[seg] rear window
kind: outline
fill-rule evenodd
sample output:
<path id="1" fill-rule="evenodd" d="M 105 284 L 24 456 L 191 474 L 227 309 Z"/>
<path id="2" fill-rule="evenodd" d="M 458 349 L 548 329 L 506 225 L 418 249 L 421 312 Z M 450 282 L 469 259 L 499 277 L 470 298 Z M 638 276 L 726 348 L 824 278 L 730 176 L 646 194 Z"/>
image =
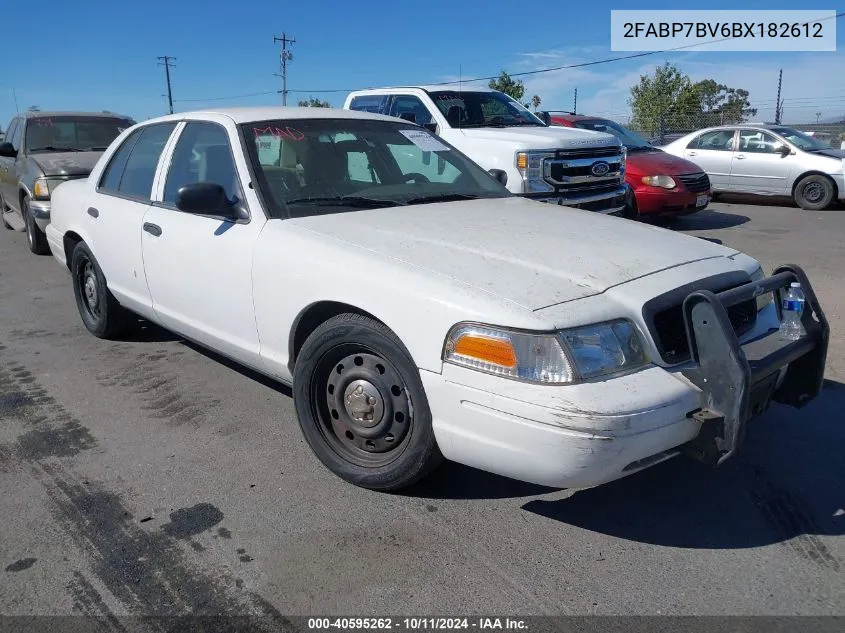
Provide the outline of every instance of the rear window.
<path id="1" fill-rule="evenodd" d="M 126 129 L 134 124 L 133 119 L 112 117 L 82 116 L 45 116 L 28 118 L 25 135 L 26 152 L 50 151 L 103 151 Z"/>
<path id="2" fill-rule="evenodd" d="M 363 111 L 380 114 L 385 114 L 388 95 L 367 95 L 365 96 L 358 96 L 351 99 L 349 110 Z"/>

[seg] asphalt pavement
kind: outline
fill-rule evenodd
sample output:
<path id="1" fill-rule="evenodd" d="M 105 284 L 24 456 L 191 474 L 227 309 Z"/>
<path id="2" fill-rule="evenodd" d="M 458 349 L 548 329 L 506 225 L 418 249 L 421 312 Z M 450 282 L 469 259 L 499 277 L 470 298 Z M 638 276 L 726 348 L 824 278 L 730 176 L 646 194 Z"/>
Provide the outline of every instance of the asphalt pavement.
<path id="1" fill-rule="evenodd" d="M 724 198 L 707 210 L 674 223 L 677 229 L 743 249 L 767 266 L 790 262 L 806 268 L 833 326 L 823 395 L 800 411 L 776 405 L 750 427 L 743 453 L 717 471 L 681 458 L 600 488 L 577 492 L 542 489 L 449 463 L 428 481 L 399 496 L 366 491 L 340 481 L 316 460 L 300 435 L 289 390 L 150 325 L 125 342 L 100 341 L 84 331 L 74 303 L 70 277 L 52 258 L 30 255 L 23 234 L 0 230 L 0 614 L 91 614 L 118 629 L 120 615 L 254 614 L 279 627 L 292 615 L 768 614 L 845 615 L 845 287 L 845 209 L 814 213 L 776 204 Z"/>

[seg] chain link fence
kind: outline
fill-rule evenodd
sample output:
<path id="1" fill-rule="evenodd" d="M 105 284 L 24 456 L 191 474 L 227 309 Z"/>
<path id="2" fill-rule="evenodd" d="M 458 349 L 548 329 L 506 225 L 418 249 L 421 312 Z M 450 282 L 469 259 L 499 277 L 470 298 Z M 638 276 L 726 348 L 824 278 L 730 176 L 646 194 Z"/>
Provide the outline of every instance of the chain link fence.
<path id="1" fill-rule="evenodd" d="M 722 125 L 733 125 L 738 123 L 735 119 L 726 120 L 725 116 L 718 113 L 699 113 L 690 114 L 676 114 L 655 117 L 650 125 L 641 125 L 630 117 L 617 119 L 617 122 L 638 134 L 656 146 L 665 145 L 687 134 L 704 128 Z M 805 132 L 837 149 L 845 145 L 845 121 L 837 123 L 797 123 L 783 122 L 783 126 Z M 772 122 L 752 118 L 746 123 L 762 123 L 771 124 Z"/>

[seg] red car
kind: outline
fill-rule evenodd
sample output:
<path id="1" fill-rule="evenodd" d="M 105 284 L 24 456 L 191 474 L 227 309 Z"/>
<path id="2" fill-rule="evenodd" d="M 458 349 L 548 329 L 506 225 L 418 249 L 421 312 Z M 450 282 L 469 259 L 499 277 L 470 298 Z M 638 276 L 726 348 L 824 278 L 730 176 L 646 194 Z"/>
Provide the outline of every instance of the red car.
<path id="1" fill-rule="evenodd" d="M 697 164 L 664 152 L 636 134 L 609 119 L 561 112 L 545 112 L 540 115 L 548 124 L 592 130 L 610 133 L 618 137 L 627 149 L 626 180 L 634 194 L 629 199 L 625 215 L 632 219 L 659 218 L 675 217 L 695 212 L 707 207 L 712 197 L 711 185 L 707 175 Z"/>

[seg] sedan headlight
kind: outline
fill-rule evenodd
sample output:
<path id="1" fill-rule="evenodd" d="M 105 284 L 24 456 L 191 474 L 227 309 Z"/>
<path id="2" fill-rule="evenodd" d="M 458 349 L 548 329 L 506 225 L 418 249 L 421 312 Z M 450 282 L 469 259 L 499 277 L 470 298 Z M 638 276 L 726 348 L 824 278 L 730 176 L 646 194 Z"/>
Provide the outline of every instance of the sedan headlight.
<path id="1" fill-rule="evenodd" d="M 50 190 L 49 185 L 47 179 L 43 178 L 39 178 L 35 180 L 33 188 L 33 194 L 36 199 L 49 199 L 50 195 Z"/>
<path id="2" fill-rule="evenodd" d="M 658 175 L 654 176 L 646 176 L 642 177 L 642 182 L 647 185 L 657 187 L 668 189 L 672 189 L 676 187 L 676 182 L 671 176 L 663 175 Z"/>
<path id="3" fill-rule="evenodd" d="M 459 324 L 452 328 L 446 339 L 443 360 L 450 363 L 509 378 L 544 384 L 570 384 L 584 379 L 640 367 L 648 362 L 642 343 L 633 325 L 624 319 L 565 330 L 556 333 L 534 333 L 469 323 Z"/>

